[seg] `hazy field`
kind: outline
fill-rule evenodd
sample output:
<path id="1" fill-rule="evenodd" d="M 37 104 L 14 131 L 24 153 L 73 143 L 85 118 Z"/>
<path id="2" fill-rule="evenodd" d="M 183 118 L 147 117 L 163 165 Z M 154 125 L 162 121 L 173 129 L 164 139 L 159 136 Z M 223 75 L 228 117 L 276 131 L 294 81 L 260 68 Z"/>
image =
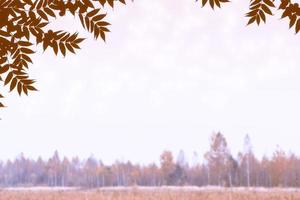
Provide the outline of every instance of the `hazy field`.
<path id="1" fill-rule="evenodd" d="M 150 188 L 139 187 L 125 188 L 108 188 L 87 190 L 72 188 L 53 188 L 55 189 L 47 188 L 17 188 L 19 189 L 12 188 L 2 189 L 0 192 L 0 200 L 229 200 L 233 199 L 242 200 L 258 200 L 262 199 L 271 200 L 289 200 L 300 199 L 300 191 L 296 189 L 275 189 L 253 188 L 248 189 L 242 188 L 225 188 L 209 187 L 205 188 L 189 187 L 172 187 Z"/>

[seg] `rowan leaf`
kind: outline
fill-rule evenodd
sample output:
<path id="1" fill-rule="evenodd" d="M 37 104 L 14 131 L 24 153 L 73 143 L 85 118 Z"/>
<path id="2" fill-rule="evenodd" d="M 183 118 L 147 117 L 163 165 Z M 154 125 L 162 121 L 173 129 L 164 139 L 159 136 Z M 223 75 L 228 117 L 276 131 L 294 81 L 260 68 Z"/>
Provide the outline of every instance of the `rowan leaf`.
<path id="1" fill-rule="evenodd" d="M 263 0 L 264 3 L 271 7 L 275 7 L 274 3 L 270 0 Z"/>
<path id="2" fill-rule="evenodd" d="M 202 7 L 204 7 L 208 1 L 209 0 L 202 0 Z"/>
<path id="3" fill-rule="evenodd" d="M 297 15 L 295 14 L 293 14 L 290 19 L 289 27 L 290 29 L 293 25 L 294 27 L 294 25 L 297 20 Z"/>
<path id="4" fill-rule="evenodd" d="M 10 86 L 10 91 L 12 91 L 15 87 L 17 83 L 17 78 L 16 77 L 12 79 Z"/>
<path id="5" fill-rule="evenodd" d="M 30 85 L 26 86 L 27 89 L 33 91 L 39 91 L 33 86 Z"/>
<path id="6" fill-rule="evenodd" d="M 60 50 L 64 57 L 65 55 L 66 57 L 66 50 L 65 45 L 61 42 L 60 41 L 59 46 Z"/>
<path id="7" fill-rule="evenodd" d="M 268 6 L 267 6 L 264 4 L 262 4 L 261 7 L 264 12 L 270 15 L 273 15 L 271 11 Z"/>
<path id="8" fill-rule="evenodd" d="M 20 48 L 20 51 L 27 54 L 31 54 L 36 53 L 34 51 L 28 48 Z"/>
<path id="9" fill-rule="evenodd" d="M 2 74 L 8 71 L 9 69 L 9 65 L 7 64 L 1 67 L 0 65 L 0 74 Z"/>
<path id="10" fill-rule="evenodd" d="M 22 90 L 23 87 L 21 82 L 18 82 L 17 89 L 19 95 L 21 96 Z"/>
<path id="11" fill-rule="evenodd" d="M 6 85 L 11 81 L 13 77 L 13 73 L 11 72 L 9 72 L 4 82 L 4 85 Z"/>
<path id="12" fill-rule="evenodd" d="M 300 30 L 300 19 L 298 19 L 296 25 L 295 30 L 297 34 Z"/>
<path id="13" fill-rule="evenodd" d="M 259 10 L 259 14 L 260 18 L 264 21 L 265 24 L 266 22 L 266 17 L 263 11 L 261 10 Z"/>

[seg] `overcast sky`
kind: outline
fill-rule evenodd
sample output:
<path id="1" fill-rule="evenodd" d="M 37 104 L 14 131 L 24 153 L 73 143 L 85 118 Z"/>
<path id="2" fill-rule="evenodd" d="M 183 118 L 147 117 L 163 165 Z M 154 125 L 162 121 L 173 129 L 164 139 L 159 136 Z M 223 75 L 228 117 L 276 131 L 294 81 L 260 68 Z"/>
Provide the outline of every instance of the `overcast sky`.
<path id="1" fill-rule="evenodd" d="M 300 68 L 299 64 L 300 46 L 299 35 L 288 29 L 288 22 L 280 19 L 280 14 L 269 19 L 267 25 L 246 27 L 247 20 L 244 16 L 249 5 L 244 1 L 235 1 L 213 11 L 208 8 L 201 9 L 200 2 L 176 0 L 137 0 L 125 6 L 117 6 L 108 16 L 112 32 L 107 35 L 107 42 L 95 41 L 91 35 L 81 28 L 79 20 L 74 21 L 73 17 L 67 17 L 52 24 L 56 29 L 63 28 L 72 31 L 79 31 L 82 36 L 88 38 L 82 45 L 82 49 L 75 55 L 70 54 L 66 57 L 55 57 L 50 50 L 34 56 L 34 63 L 30 69 L 31 76 L 37 80 L 36 86 L 40 91 L 20 98 L 14 93 L 3 101 L 9 107 L 1 111 L 0 159 L 13 158 L 23 151 L 26 156 L 34 158 L 41 154 L 46 159 L 57 149 L 61 155 L 87 157 L 92 154 L 106 163 L 110 163 L 118 159 L 144 163 L 157 162 L 162 151 L 168 149 L 177 154 L 180 149 L 184 150 L 191 161 L 194 150 L 201 156 L 209 147 L 209 137 L 213 131 L 220 131 L 226 136 L 231 152 L 235 155 L 242 147 L 245 134 L 250 134 L 254 150 L 257 155 L 270 154 L 278 143 L 285 151 L 293 151 L 300 154 L 299 136 L 300 132 L 299 118 L 300 112 Z"/>

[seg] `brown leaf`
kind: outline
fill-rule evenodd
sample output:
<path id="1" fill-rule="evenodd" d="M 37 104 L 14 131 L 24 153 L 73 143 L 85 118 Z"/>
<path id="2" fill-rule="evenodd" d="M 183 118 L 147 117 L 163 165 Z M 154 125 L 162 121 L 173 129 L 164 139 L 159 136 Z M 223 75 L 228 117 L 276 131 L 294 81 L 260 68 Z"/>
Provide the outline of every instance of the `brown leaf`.
<path id="1" fill-rule="evenodd" d="M 59 46 L 60 50 L 64 57 L 66 54 L 66 50 L 65 45 L 61 42 L 60 41 Z"/>
<path id="2" fill-rule="evenodd" d="M 286 8 L 281 17 L 282 18 L 284 18 L 288 16 L 292 16 L 290 15 L 292 14 L 289 8 Z"/>
<path id="3" fill-rule="evenodd" d="M 1 67 L 0 68 L 0 74 L 2 74 L 8 71 L 9 69 L 9 65 L 7 64 Z"/>
<path id="4" fill-rule="evenodd" d="M 270 15 L 273 15 L 270 9 L 264 4 L 262 4 L 261 7 L 264 12 Z"/>
<path id="5" fill-rule="evenodd" d="M 63 38 L 62 36 L 61 41 L 65 41 L 70 37 L 70 33 L 66 34 Z"/>
<path id="6" fill-rule="evenodd" d="M 77 43 L 78 44 L 85 40 L 84 38 L 79 38 L 75 40 L 74 39 L 74 43 Z"/>
<path id="7" fill-rule="evenodd" d="M 44 0 L 37 0 L 38 2 L 36 9 L 37 7 L 37 9 L 41 9 L 42 6 L 44 2 Z"/>
<path id="8" fill-rule="evenodd" d="M 18 45 L 23 46 L 29 46 L 34 45 L 30 42 L 26 41 L 18 41 Z"/>
<path id="9" fill-rule="evenodd" d="M 75 52 L 72 46 L 68 43 L 66 43 L 66 46 L 69 51 L 75 54 Z"/>
<path id="10" fill-rule="evenodd" d="M 23 59 L 27 61 L 28 62 L 33 63 L 33 62 L 30 57 L 25 54 L 21 54 Z"/>
<path id="11" fill-rule="evenodd" d="M 81 23 L 84 28 L 86 28 L 85 23 L 85 22 L 84 18 L 82 14 L 79 14 L 79 16 Z"/>
<path id="12" fill-rule="evenodd" d="M 293 25 L 294 27 L 295 21 L 296 23 L 297 18 L 296 14 L 293 14 L 290 19 L 289 27 L 290 29 Z"/>
<path id="13" fill-rule="evenodd" d="M 21 96 L 22 90 L 23 87 L 21 82 L 18 82 L 17 89 L 19 95 Z"/>
<path id="14" fill-rule="evenodd" d="M 275 7 L 274 3 L 270 0 L 263 0 L 264 3 L 271 7 Z"/>
<path id="15" fill-rule="evenodd" d="M 286 9 L 287 5 L 288 7 L 289 1 L 281 1 L 281 3 L 279 7 L 279 9 Z"/>
<path id="16" fill-rule="evenodd" d="M 100 14 L 102 15 L 98 15 L 92 18 L 93 21 L 99 21 L 103 19 L 106 15 L 107 14 Z"/>
<path id="17" fill-rule="evenodd" d="M 29 30 L 27 27 L 23 27 L 23 31 L 24 35 L 28 41 L 30 39 L 30 35 Z"/>
<path id="18" fill-rule="evenodd" d="M 219 0 L 215 0 L 215 4 L 220 8 L 221 6 L 220 5 L 220 1 Z"/>
<path id="19" fill-rule="evenodd" d="M 254 0 L 250 5 L 250 7 L 254 5 L 260 4 L 262 0 Z"/>
<path id="20" fill-rule="evenodd" d="M 0 31 L 0 35 L 6 37 L 10 37 L 11 36 L 9 32 L 1 30 Z"/>
<path id="21" fill-rule="evenodd" d="M 45 51 L 50 44 L 50 40 L 49 39 L 45 39 L 43 42 L 43 50 Z"/>
<path id="22" fill-rule="evenodd" d="M 76 43 L 71 43 L 72 47 L 77 49 L 81 49 L 80 48 Z"/>
<path id="23" fill-rule="evenodd" d="M 298 33 L 300 29 L 300 19 L 298 19 L 296 25 L 295 29 L 296 33 Z"/>
<path id="24" fill-rule="evenodd" d="M 82 0 L 84 4 L 88 6 L 89 7 L 94 8 L 94 6 L 90 0 Z"/>
<path id="25" fill-rule="evenodd" d="M 56 41 L 53 41 L 52 44 L 52 48 L 56 56 L 58 53 L 58 45 Z"/>
<path id="26" fill-rule="evenodd" d="M 85 20 L 86 29 L 89 31 L 90 31 L 90 22 L 89 18 L 86 17 Z"/>
<path id="27" fill-rule="evenodd" d="M 48 18 L 45 12 L 41 10 L 37 10 L 37 12 L 41 17 L 47 21 L 48 21 Z"/>
<path id="28" fill-rule="evenodd" d="M 79 33 L 75 33 L 69 37 L 66 41 L 67 42 L 71 42 L 75 40 L 77 38 L 78 34 Z"/>
<path id="29" fill-rule="evenodd" d="M 105 32 L 110 32 L 110 30 L 105 27 L 100 27 L 100 31 L 101 30 Z"/>
<path id="30" fill-rule="evenodd" d="M 36 91 L 38 90 L 34 87 L 30 85 L 26 86 L 28 90 L 35 91 Z"/>
<path id="31" fill-rule="evenodd" d="M 250 6 L 250 10 L 255 10 L 260 8 L 261 4 L 257 4 L 251 7 Z"/>
<path id="32" fill-rule="evenodd" d="M 260 23 L 260 16 L 258 14 L 256 17 L 256 21 L 259 26 Z"/>
<path id="33" fill-rule="evenodd" d="M 110 23 L 103 21 L 97 22 L 97 25 L 100 26 L 106 26 L 110 25 Z M 211 0 L 209 1 L 213 1 L 215 0 Z"/>
<path id="34" fill-rule="evenodd" d="M 106 34 L 102 31 L 100 31 L 100 35 L 104 42 L 106 40 L 105 35 Z"/>
<path id="35" fill-rule="evenodd" d="M 44 10 L 47 14 L 53 17 L 56 17 L 55 13 L 49 8 L 47 7 L 45 7 Z"/>
<path id="36" fill-rule="evenodd" d="M 247 17 L 251 17 L 256 16 L 259 10 L 260 9 L 256 9 L 252 11 L 251 11 L 246 14 Z"/>
<path id="37" fill-rule="evenodd" d="M 209 0 L 202 0 L 202 7 L 204 7 L 208 1 Z"/>
<path id="38" fill-rule="evenodd" d="M 114 5 L 114 0 L 107 0 L 108 3 L 113 9 Z"/>
<path id="39" fill-rule="evenodd" d="M 6 85 L 10 82 L 13 77 L 13 73 L 11 72 L 9 72 L 4 82 L 4 85 Z"/>
<path id="40" fill-rule="evenodd" d="M 264 22 L 265 24 L 266 22 L 266 17 L 263 11 L 261 10 L 259 10 L 259 13 L 260 17 Z"/>
<path id="41" fill-rule="evenodd" d="M 23 1 L 29 5 L 32 5 L 33 4 L 31 0 L 25 0 Z"/>
<path id="42" fill-rule="evenodd" d="M 209 3 L 212 9 L 214 9 L 214 4 L 215 4 L 214 0 L 209 0 Z"/>
<path id="43" fill-rule="evenodd" d="M 28 48 L 20 48 L 20 51 L 27 54 L 31 54 L 35 53 L 35 52 Z"/>
<path id="44" fill-rule="evenodd" d="M 12 79 L 10 86 L 10 91 L 12 91 L 15 87 L 17 83 L 17 78 L 16 77 Z"/>
<path id="45" fill-rule="evenodd" d="M 27 95 L 28 95 L 28 91 L 25 84 L 24 86 L 23 84 L 23 92 Z"/>
<path id="46" fill-rule="evenodd" d="M 101 9 L 95 9 L 91 11 L 92 12 L 87 13 L 86 17 L 90 17 L 89 18 L 97 14 L 100 10 Z"/>

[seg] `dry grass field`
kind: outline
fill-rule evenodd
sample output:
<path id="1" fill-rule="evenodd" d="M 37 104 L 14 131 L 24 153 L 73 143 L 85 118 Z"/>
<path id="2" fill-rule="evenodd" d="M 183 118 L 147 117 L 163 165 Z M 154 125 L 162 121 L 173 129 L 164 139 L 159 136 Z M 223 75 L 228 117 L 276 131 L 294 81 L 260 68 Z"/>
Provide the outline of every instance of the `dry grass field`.
<path id="1" fill-rule="evenodd" d="M 121 189 L 108 189 L 86 190 L 6 190 L 4 189 L 0 191 L 0 200 L 278 200 L 293 200 L 300 199 L 300 191 L 294 190 L 286 190 L 276 189 L 266 190 L 226 189 L 205 189 L 197 190 L 181 188 L 152 188 L 148 189 L 144 188 L 125 188 Z"/>

